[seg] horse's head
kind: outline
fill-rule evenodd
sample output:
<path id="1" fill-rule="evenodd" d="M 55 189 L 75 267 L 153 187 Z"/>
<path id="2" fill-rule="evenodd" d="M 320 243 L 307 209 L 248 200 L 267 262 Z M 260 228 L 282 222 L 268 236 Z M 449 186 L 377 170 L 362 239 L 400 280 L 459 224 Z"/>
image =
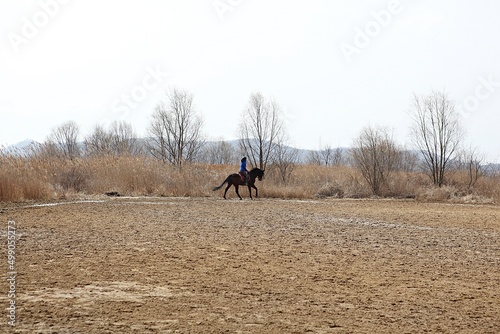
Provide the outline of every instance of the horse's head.
<path id="1" fill-rule="evenodd" d="M 258 168 L 253 168 L 249 173 L 250 175 L 255 177 L 256 178 L 261 182 L 264 176 L 264 170 L 262 170 Z"/>

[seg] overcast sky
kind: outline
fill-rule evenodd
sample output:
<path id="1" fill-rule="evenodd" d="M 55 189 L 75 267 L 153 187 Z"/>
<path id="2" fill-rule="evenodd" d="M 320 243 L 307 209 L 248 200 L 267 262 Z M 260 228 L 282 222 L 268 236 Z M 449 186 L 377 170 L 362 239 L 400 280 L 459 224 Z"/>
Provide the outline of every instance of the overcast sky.
<path id="1" fill-rule="evenodd" d="M 428 94 L 433 90 L 445 90 L 455 103 L 467 132 L 466 143 L 477 147 L 487 155 L 489 161 L 500 162 L 500 2 L 493 0 L 464 1 L 310 0 L 297 1 L 283 0 L 152 0 L 138 1 L 48 0 L 32 1 L 0 0 L 0 145 L 12 144 L 28 138 L 43 141 L 53 127 L 71 119 L 79 124 L 83 135 L 90 133 L 95 125 L 122 119 L 131 123 L 138 135 L 145 136 L 154 106 L 164 98 L 166 89 L 176 87 L 192 92 L 197 110 L 203 114 L 207 139 L 234 139 L 238 137 L 237 125 L 252 93 L 259 92 L 276 100 L 283 110 L 292 146 L 314 149 L 321 145 L 348 146 L 365 125 L 381 125 L 392 129 L 398 142 L 411 147 L 409 129 L 411 122 L 408 112 L 413 93 Z"/>

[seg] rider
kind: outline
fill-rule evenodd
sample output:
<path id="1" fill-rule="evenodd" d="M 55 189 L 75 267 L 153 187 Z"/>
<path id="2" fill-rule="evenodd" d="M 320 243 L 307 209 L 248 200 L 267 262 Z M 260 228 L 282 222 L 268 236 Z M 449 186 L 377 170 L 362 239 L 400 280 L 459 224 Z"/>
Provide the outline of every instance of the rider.
<path id="1" fill-rule="evenodd" d="M 241 160 L 241 163 L 239 173 L 241 176 L 242 180 L 245 184 L 245 185 L 247 184 L 248 176 L 248 171 L 246 167 L 247 158 L 245 157 L 244 156 Z"/>

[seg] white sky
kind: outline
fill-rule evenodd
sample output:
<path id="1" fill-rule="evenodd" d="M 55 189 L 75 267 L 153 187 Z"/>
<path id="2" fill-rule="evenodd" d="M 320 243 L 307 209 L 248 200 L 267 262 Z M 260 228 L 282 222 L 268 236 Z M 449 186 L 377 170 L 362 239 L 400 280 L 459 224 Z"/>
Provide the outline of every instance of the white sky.
<path id="1" fill-rule="evenodd" d="M 132 123 L 138 135 L 144 136 L 154 107 L 164 96 L 166 89 L 176 87 L 193 92 L 197 110 L 203 114 L 208 139 L 237 139 L 237 124 L 251 94 L 258 91 L 275 99 L 283 109 L 292 146 L 314 149 L 320 145 L 349 146 L 362 127 L 371 125 L 391 127 L 398 142 L 411 146 L 409 135 L 410 119 L 408 112 L 413 92 L 423 94 L 445 89 L 461 110 L 468 143 L 478 147 L 492 161 L 500 162 L 500 16 L 500 2 L 495 0 L 461 1 L 402 0 L 398 1 L 358 0 L 296 0 L 146 0 L 142 1 L 50 0 L 30 1 L 0 0 L 0 145 L 12 144 L 27 139 L 43 141 L 52 128 L 68 120 L 76 120 L 85 136 L 96 124 L 121 119 Z M 349 58 L 341 49 L 360 46 Z M 359 31 L 368 31 L 370 36 L 360 36 Z M 156 82 L 150 72 L 157 72 Z M 127 101 L 122 99 L 135 95 Z"/>

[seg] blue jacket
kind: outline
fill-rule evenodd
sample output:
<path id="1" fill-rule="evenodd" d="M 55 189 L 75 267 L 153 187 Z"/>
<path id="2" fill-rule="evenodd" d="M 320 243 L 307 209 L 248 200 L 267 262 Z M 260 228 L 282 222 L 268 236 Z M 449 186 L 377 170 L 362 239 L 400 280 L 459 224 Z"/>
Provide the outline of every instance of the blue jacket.
<path id="1" fill-rule="evenodd" d="M 246 166 L 246 161 L 242 161 L 241 164 L 240 168 L 240 172 L 244 172 L 247 171 Z"/>

